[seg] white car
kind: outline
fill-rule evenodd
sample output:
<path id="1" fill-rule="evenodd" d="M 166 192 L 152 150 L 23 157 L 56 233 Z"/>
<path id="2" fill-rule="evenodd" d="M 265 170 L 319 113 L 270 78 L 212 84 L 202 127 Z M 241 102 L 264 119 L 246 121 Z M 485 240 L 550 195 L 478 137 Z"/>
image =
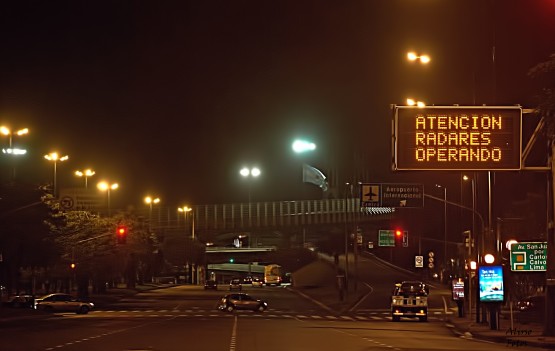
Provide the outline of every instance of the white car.
<path id="1" fill-rule="evenodd" d="M 94 304 L 90 302 L 79 300 L 68 294 L 62 293 L 52 293 L 54 294 L 49 294 L 35 300 L 34 308 L 38 310 L 48 311 L 55 312 L 74 312 L 80 314 L 87 314 L 90 310 L 94 309 Z"/>

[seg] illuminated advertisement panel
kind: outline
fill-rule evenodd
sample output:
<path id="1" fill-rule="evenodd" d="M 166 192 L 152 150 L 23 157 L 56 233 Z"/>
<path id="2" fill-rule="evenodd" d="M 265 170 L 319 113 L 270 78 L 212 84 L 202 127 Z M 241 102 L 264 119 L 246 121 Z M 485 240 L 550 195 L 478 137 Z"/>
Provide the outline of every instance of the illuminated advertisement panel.
<path id="1" fill-rule="evenodd" d="M 482 266 L 478 268 L 479 291 L 479 298 L 480 302 L 503 302 L 505 298 L 504 284 L 503 273 L 503 266 Z"/>
<path id="2" fill-rule="evenodd" d="M 521 166 L 521 128 L 522 110 L 519 106 L 496 107 L 478 106 L 454 107 L 436 106 L 422 108 L 410 106 L 396 106 L 394 112 L 393 169 L 398 170 L 519 170 Z"/>

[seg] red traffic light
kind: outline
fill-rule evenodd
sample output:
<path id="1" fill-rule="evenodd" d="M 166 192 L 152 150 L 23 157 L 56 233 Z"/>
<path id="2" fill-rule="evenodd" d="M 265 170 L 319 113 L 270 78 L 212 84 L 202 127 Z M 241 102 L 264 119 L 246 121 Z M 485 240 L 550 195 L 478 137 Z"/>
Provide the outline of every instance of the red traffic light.
<path id="1" fill-rule="evenodd" d="M 125 244 L 128 232 L 128 230 L 127 226 L 123 225 L 119 225 L 116 230 L 118 244 Z"/>
<path id="2" fill-rule="evenodd" d="M 395 236 L 398 238 L 400 238 L 402 235 L 403 234 L 401 230 L 396 230 L 395 232 Z"/>

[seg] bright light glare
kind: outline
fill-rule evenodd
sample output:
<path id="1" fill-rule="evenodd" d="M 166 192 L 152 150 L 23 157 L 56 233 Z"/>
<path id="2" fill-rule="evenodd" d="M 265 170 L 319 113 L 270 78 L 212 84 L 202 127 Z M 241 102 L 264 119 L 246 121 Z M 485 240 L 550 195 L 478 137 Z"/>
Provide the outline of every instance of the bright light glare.
<path id="1" fill-rule="evenodd" d="M 110 184 L 107 183 L 109 182 L 102 181 L 97 184 L 97 188 L 102 191 L 113 190 L 117 189 L 120 186 L 116 183 Z"/>
<path id="2" fill-rule="evenodd" d="M 429 63 L 431 59 L 430 58 L 428 55 L 424 55 L 420 56 L 420 63 L 421 61 L 424 65 L 425 64 Z"/>
<path id="3" fill-rule="evenodd" d="M 44 154 L 44 158 L 50 161 L 64 161 L 68 159 L 69 158 L 67 155 L 60 157 L 59 156 L 57 152 L 52 152 L 52 153 L 45 155 Z"/>
<path id="4" fill-rule="evenodd" d="M 413 52 L 409 52 L 407 55 L 408 60 L 413 61 L 419 61 L 423 64 L 426 64 L 430 62 L 431 60 L 430 56 L 426 55 L 417 55 L 417 54 Z"/>
<path id="5" fill-rule="evenodd" d="M 486 254 L 484 257 L 484 259 L 487 264 L 491 264 L 495 261 L 495 257 L 491 254 Z"/>
<path id="6" fill-rule="evenodd" d="M 424 102 L 413 100 L 415 99 L 407 98 L 406 101 L 407 105 L 410 106 L 414 106 L 421 107 L 421 108 L 426 106 Z"/>
<path id="7" fill-rule="evenodd" d="M 295 140 L 292 145 L 292 148 L 295 153 L 300 153 L 308 151 L 312 151 L 316 149 L 316 144 L 315 144 L 311 142 L 300 140 Z"/>
<path id="8" fill-rule="evenodd" d="M 9 149 L 2 149 L 2 152 L 6 154 L 21 155 L 22 155 L 26 154 L 27 150 L 23 149 L 11 148 L 7 148 Z"/>
<path id="9" fill-rule="evenodd" d="M 145 203 L 148 204 L 156 204 L 160 202 L 160 199 L 159 198 L 155 198 L 153 199 L 152 197 L 148 196 L 144 198 Z"/>
<path id="10" fill-rule="evenodd" d="M 261 171 L 259 168 L 255 167 L 251 169 L 249 169 L 246 167 L 245 167 L 240 170 L 240 172 L 241 176 L 246 177 L 251 176 L 256 177 L 260 176 L 261 172 Z"/>

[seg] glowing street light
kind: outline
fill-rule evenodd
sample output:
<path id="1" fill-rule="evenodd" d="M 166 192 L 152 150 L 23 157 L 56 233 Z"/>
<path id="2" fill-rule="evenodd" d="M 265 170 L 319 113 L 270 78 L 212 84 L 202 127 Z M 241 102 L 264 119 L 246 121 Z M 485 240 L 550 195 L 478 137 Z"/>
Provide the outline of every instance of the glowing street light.
<path id="1" fill-rule="evenodd" d="M 101 191 L 103 191 L 107 192 L 108 208 L 108 215 L 110 218 L 111 214 L 111 190 L 115 190 L 119 188 L 119 184 L 117 183 L 111 183 L 111 184 L 105 181 L 102 181 L 97 184 L 97 188 Z"/>
<path id="2" fill-rule="evenodd" d="M 191 233 L 191 237 L 194 241 L 195 237 L 195 232 L 194 215 L 193 208 L 187 206 L 183 206 L 178 208 L 178 212 L 180 212 L 184 214 L 185 220 L 188 212 L 192 213 L 191 214 L 192 222 Z"/>
<path id="3" fill-rule="evenodd" d="M 12 146 L 12 139 L 14 134 L 18 136 L 20 136 L 25 135 L 29 133 L 29 129 L 28 128 L 24 128 L 16 131 L 15 132 L 4 126 L 0 126 L 0 133 L 9 137 L 9 147 L 11 150 Z"/>
<path id="4" fill-rule="evenodd" d="M 418 61 L 423 64 L 426 64 L 430 62 L 431 60 L 431 58 L 427 55 L 417 55 L 417 54 L 413 52 L 410 52 L 406 54 L 409 61 Z"/>
<path id="5" fill-rule="evenodd" d="M 90 169 L 87 169 L 83 171 L 77 170 L 74 174 L 79 177 L 84 177 L 85 179 L 85 188 L 88 188 L 88 177 L 90 177 L 94 175 L 95 173 L 96 172 Z"/>
<path id="6" fill-rule="evenodd" d="M 66 155 L 60 157 L 57 152 L 52 152 L 52 153 L 45 155 L 44 156 L 45 159 L 54 163 L 54 174 L 53 193 L 54 197 L 57 197 L 57 164 L 58 162 L 62 162 L 67 160 L 70 158 Z"/>
<path id="7" fill-rule="evenodd" d="M 151 226 L 152 220 L 152 215 L 153 205 L 156 204 L 160 203 L 160 198 L 154 198 L 150 196 L 146 196 L 144 199 L 144 201 L 148 206 L 149 204 L 149 226 Z"/>
<path id="8" fill-rule="evenodd" d="M 3 148 L 2 151 L 4 154 L 16 156 L 22 155 L 26 154 L 27 150 L 13 147 L 13 135 L 21 136 L 29 133 L 29 129 L 25 128 L 15 131 L 15 132 L 4 126 L 0 126 L 0 134 L 8 136 L 9 140 L 9 144 L 8 148 Z M 15 180 L 15 163 L 12 168 L 12 180 Z"/>
<path id="9" fill-rule="evenodd" d="M 424 102 L 420 101 L 417 101 L 411 98 L 407 98 L 406 101 L 407 105 L 410 106 L 416 106 L 421 108 L 426 106 Z"/>
<path id="10" fill-rule="evenodd" d="M 310 151 L 314 151 L 316 149 L 316 145 L 315 143 L 303 140 L 295 140 L 292 144 L 292 150 L 296 153 L 302 153 Z"/>

